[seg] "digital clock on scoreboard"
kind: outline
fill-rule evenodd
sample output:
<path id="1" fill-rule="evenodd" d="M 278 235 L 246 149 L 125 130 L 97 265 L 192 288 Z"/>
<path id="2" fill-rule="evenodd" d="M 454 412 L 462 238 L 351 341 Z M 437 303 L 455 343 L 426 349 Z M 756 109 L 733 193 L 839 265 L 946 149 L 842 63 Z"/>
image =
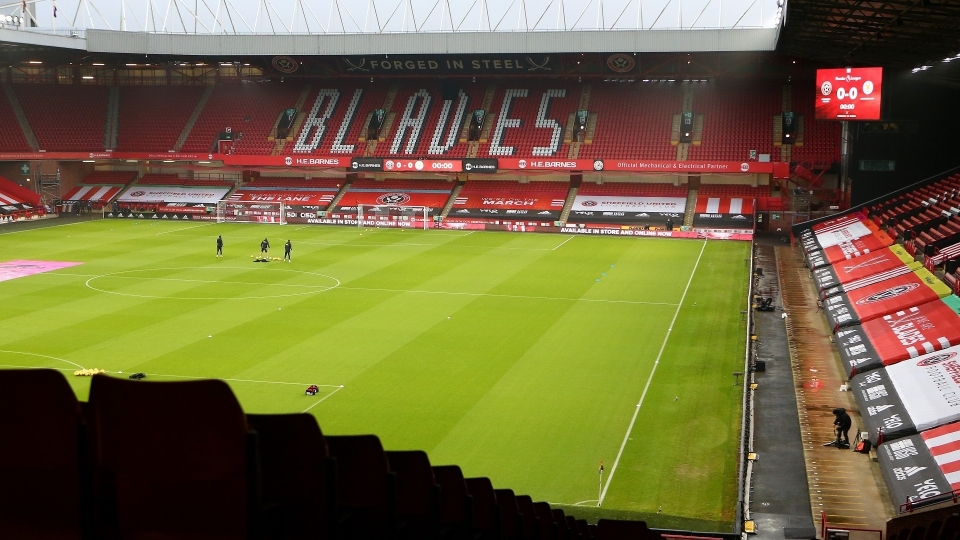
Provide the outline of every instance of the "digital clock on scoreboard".
<path id="1" fill-rule="evenodd" d="M 882 68 L 878 67 L 866 68 L 852 68 L 817 69 L 816 119 L 829 120 L 881 120 Z"/>

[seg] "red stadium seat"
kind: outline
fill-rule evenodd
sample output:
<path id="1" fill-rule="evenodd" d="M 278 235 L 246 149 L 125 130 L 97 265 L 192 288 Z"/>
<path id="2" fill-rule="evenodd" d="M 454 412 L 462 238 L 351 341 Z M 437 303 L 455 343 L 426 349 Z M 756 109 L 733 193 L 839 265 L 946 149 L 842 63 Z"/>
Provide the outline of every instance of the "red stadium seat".
<path id="1" fill-rule="evenodd" d="M 467 486 L 460 467 L 455 465 L 433 467 L 434 475 L 441 488 L 440 518 L 443 538 L 472 538 L 472 499 L 467 490 Z"/>
<path id="2" fill-rule="evenodd" d="M 94 468 L 94 485 L 101 535 L 122 537 L 239 538 L 247 536 L 249 511 L 248 478 L 248 430 L 244 414 L 228 385 L 220 380 L 173 382 L 143 382 L 98 375 L 92 379 L 87 416 L 91 434 L 91 455 Z"/>
<path id="3" fill-rule="evenodd" d="M 496 495 L 491 482 L 488 478 L 467 478 L 466 483 L 468 492 L 472 498 L 473 504 L 473 528 L 477 536 L 486 539 L 499 538 L 501 528 L 500 521 L 501 515 Z"/>
<path id="4" fill-rule="evenodd" d="M 379 439 L 373 435 L 357 435 L 353 436 L 331 436 L 326 438 L 330 453 L 337 461 L 337 499 L 340 516 L 339 534 L 346 537 L 373 538 L 394 535 L 396 524 L 396 475 L 390 470 L 387 458 Z"/>
<path id="5" fill-rule="evenodd" d="M 270 415 L 248 414 L 247 420 L 251 428 L 257 432 L 260 473 L 260 516 L 258 524 L 261 537 L 275 540 L 321 536 L 330 537 L 335 534 L 336 518 L 336 462 L 330 457 L 325 439 L 314 417 L 308 414 L 284 414 Z"/>
<path id="6" fill-rule="evenodd" d="M 63 375 L 56 370 L 36 369 L 32 370 L 0 370 L 0 438 L 0 538 L 78 539 L 82 537 L 81 500 L 80 407 L 72 390 Z"/>
<path id="7" fill-rule="evenodd" d="M 396 474 L 398 532 L 400 537 L 413 539 L 418 538 L 439 538 L 440 505 L 441 489 L 435 478 L 427 454 L 422 451 L 391 451 L 386 453 L 391 470 Z"/>

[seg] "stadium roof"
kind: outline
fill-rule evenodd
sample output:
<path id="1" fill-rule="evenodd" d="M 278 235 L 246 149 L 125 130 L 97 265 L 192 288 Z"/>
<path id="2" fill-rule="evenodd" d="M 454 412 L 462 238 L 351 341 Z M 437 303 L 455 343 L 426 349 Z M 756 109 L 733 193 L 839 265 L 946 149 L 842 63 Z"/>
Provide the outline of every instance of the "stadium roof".
<path id="1" fill-rule="evenodd" d="M 836 65 L 865 65 L 872 64 L 888 66 L 915 67 L 960 57 L 960 3 L 949 0 L 901 0 L 879 1 L 849 0 L 790 0 L 785 24 L 783 28 L 779 50 L 784 53 Z"/>
<path id="2" fill-rule="evenodd" d="M 767 51 L 775 49 L 785 0 L 284 0 L 10 0 L 0 8 L 7 30 L 0 29 L 0 41 L 25 46 L 62 47 L 108 53 L 225 55 L 277 54 L 306 55 L 421 54 L 619 52 Z"/>

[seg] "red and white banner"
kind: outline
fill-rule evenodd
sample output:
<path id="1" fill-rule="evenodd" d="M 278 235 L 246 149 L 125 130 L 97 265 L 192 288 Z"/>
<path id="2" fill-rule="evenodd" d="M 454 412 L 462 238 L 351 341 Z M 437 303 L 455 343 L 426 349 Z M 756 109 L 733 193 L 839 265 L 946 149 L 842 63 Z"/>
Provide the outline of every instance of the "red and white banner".
<path id="1" fill-rule="evenodd" d="M 954 491 L 960 490 L 960 423 L 953 423 L 920 433 L 923 440 L 945 478 Z"/>
<path id="2" fill-rule="evenodd" d="M 104 202 L 110 201 L 114 197 L 123 189 L 123 186 L 102 186 L 97 185 L 93 186 L 77 186 L 61 198 L 65 201 L 81 201 Z"/>
<path id="3" fill-rule="evenodd" d="M 834 329 L 862 323 L 892 313 L 939 299 L 950 295 L 950 289 L 941 281 L 931 273 L 922 268 L 916 271 L 868 286 L 827 298 L 823 302 L 823 308 Z"/>
<path id="4" fill-rule="evenodd" d="M 742 198 L 724 198 L 698 197 L 696 207 L 696 213 L 719 214 L 754 214 L 754 200 Z"/>
<path id="5" fill-rule="evenodd" d="M 332 188 L 328 190 L 312 190 L 306 191 L 302 190 L 252 189 L 241 189 L 230 195 L 228 199 L 232 201 L 251 202 L 283 203 L 289 205 L 314 206 L 325 206 L 336 196 L 337 190 Z"/>
<path id="6" fill-rule="evenodd" d="M 657 212 L 681 213 L 685 211 L 686 198 L 681 197 L 645 197 L 576 195 L 572 210 L 595 211 Z"/>
<path id="7" fill-rule="evenodd" d="M 10 205 L 14 205 L 19 204 L 23 202 L 8 195 L 0 191 L 0 204 Z"/>
<path id="8" fill-rule="evenodd" d="M 960 419 L 960 346 L 955 346 L 893 365 L 886 369 L 909 416 L 919 432 L 949 423 Z"/>
<path id="9" fill-rule="evenodd" d="M 853 220 L 833 227 L 827 228 L 817 232 L 816 237 L 817 241 L 821 248 L 826 248 L 854 240 L 871 234 L 874 232 L 862 222 L 858 220 Z"/>
<path id="10" fill-rule="evenodd" d="M 829 264 L 833 265 L 845 260 L 853 259 L 890 246 L 894 243 L 893 239 L 883 232 L 877 232 L 851 240 L 827 247 L 821 251 L 813 252 L 808 254 L 808 264 L 810 268 L 817 268 Z"/>
<path id="11" fill-rule="evenodd" d="M 132 186 L 118 198 L 118 202 L 132 203 L 145 202 L 175 202 L 192 203 L 215 204 L 226 196 L 231 188 L 207 187 L 184 187 L 162 186 Z"/>

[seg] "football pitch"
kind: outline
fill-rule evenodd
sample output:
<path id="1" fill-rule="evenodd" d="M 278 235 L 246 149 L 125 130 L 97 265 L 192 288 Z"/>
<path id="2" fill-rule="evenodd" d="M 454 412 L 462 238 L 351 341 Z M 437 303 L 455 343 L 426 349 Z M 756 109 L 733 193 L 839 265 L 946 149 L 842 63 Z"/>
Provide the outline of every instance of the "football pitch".
<path id="1" fill-rule="evenodd" d="M 325 434 L 376 433 L 387 449 L 425 449 L 434 464 L 459 464 L 467 476 L 488 476 L 495 484 L 560 506 L 568 515 L 643 518 L 655 526 L 730 531 L 735 514 L 741 387 L 733 385 L 732 371 L 742 371 L 750 246 L 744 242 L 601 237 L 441 230 L 431 231 L 128 220 L 80 222 L 20 231 L 0 228 L 0 280 L 12 260 L 80 263 L 0 282 L 0 367 L 45 367 L 63 370 L 81 400 L 88 398 L 89 378 L 72 375 L 80 367 L 105 369 L 113 375 L 145 372 L 148 381 L 221 378 L 230 384 L 247 413 L 313 413 Z M 269 255 L 282 258 L 284 241 L 293 241 L 293 262 L 253 263 L 264 236 L 273 244 Z M 224 236 L 224 258 L 215 258 L 216 235 Z M 321 385 L 316 397 L 303 394 L 309 384 Z M 602 459 L 605 470 L 601 487 L 597 467 Z"/>

